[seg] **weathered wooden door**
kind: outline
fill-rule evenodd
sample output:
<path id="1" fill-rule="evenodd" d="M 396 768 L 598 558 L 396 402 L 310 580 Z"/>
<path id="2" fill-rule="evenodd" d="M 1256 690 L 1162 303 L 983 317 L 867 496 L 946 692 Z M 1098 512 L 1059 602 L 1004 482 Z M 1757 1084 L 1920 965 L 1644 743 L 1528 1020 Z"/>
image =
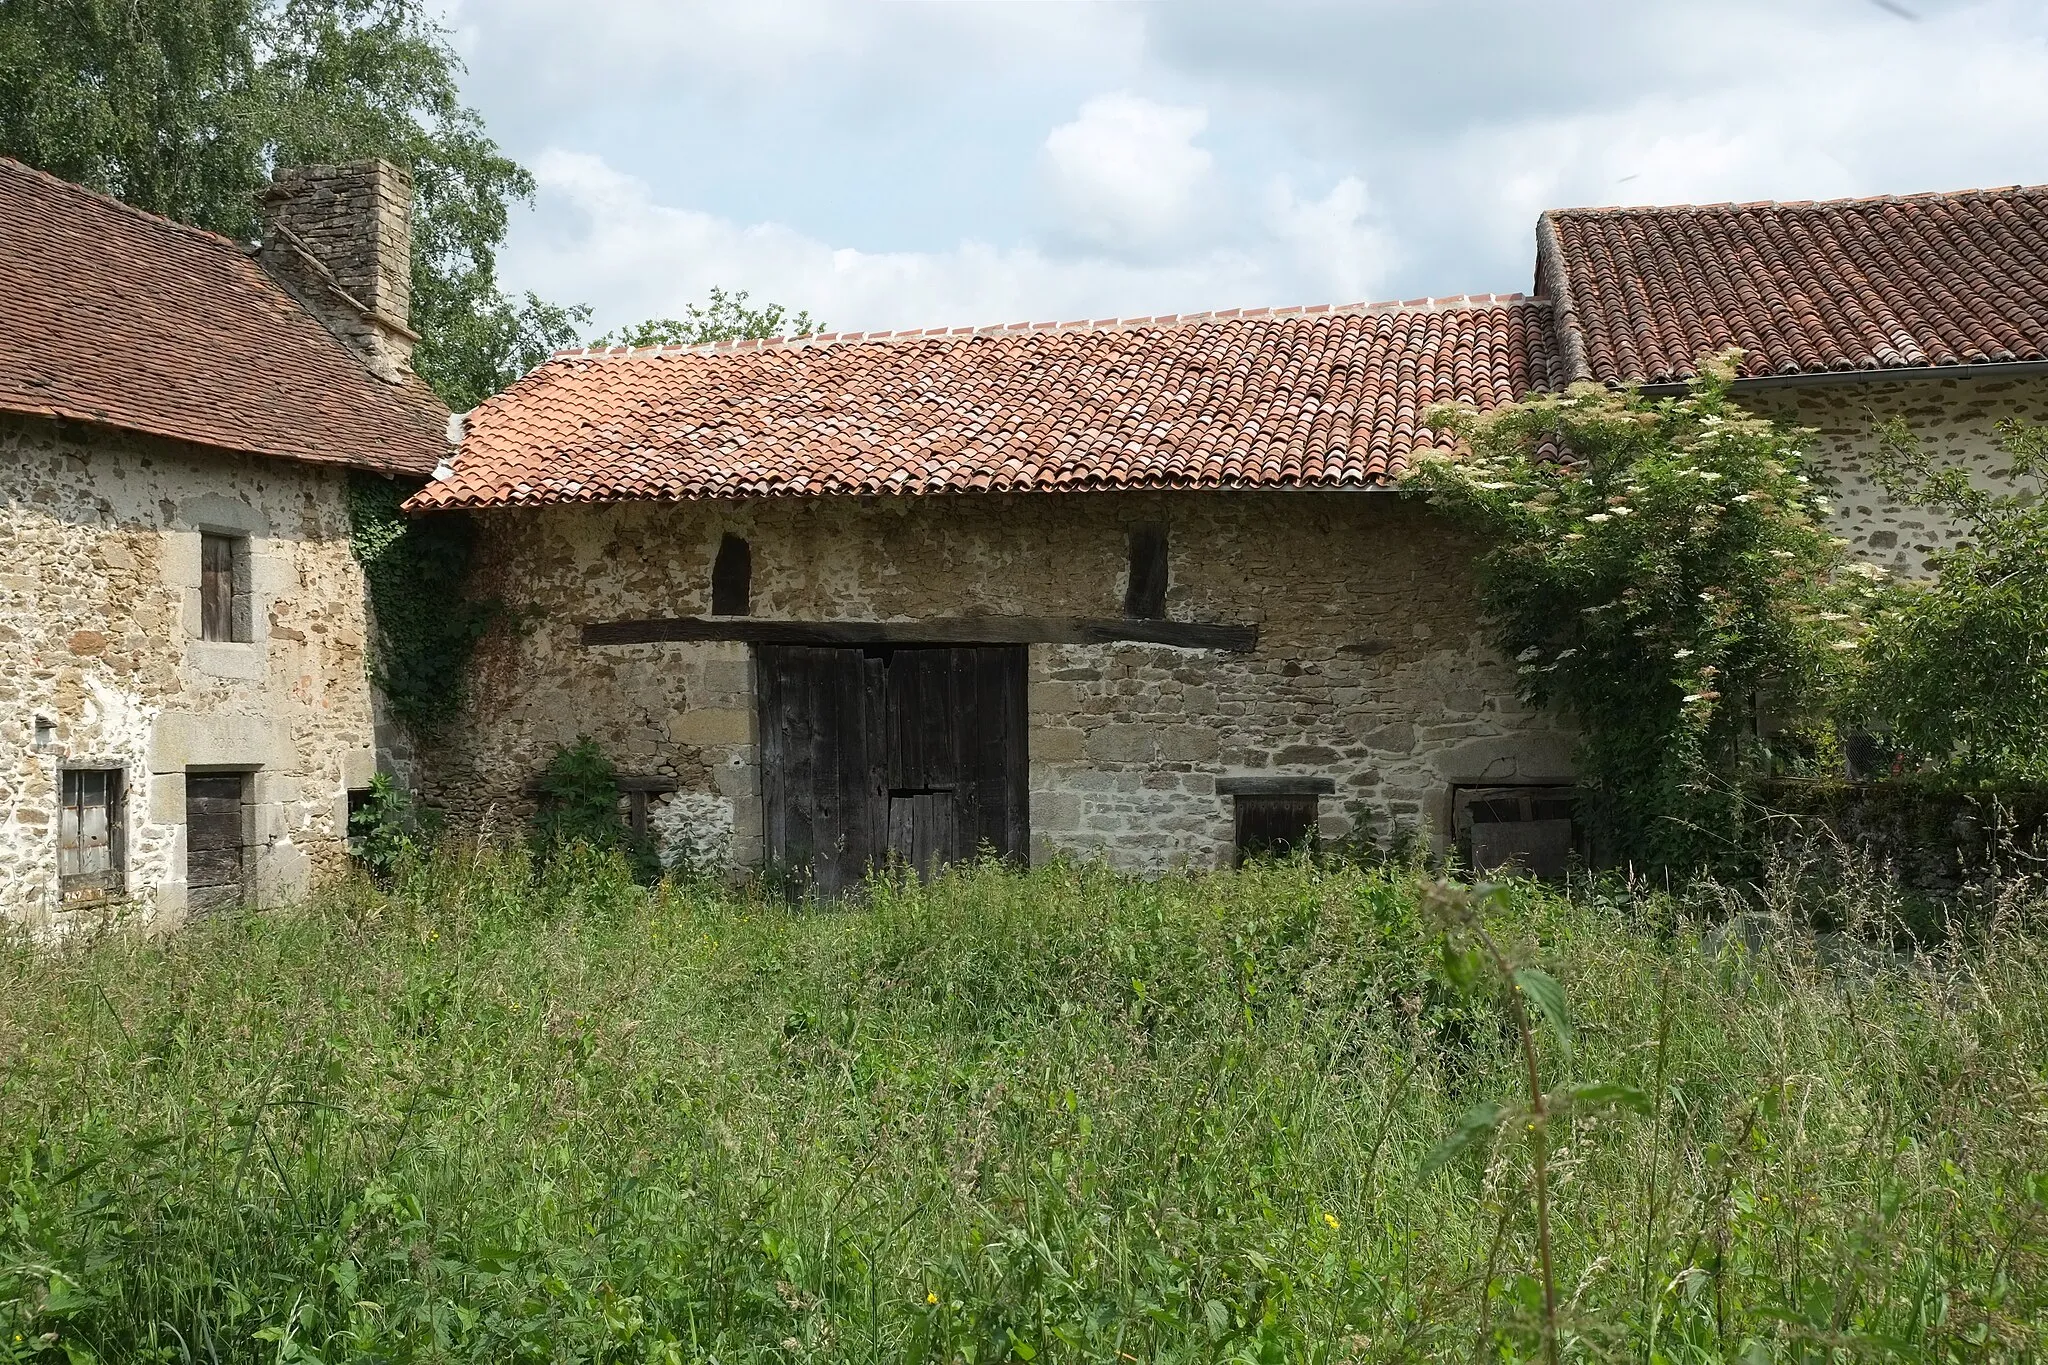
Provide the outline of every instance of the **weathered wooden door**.
<path id="1" fill-rule="evenodd" d="M 209 774 L 191 773 L 185 779 L 188 905 L 194 912 L 239 904 L 244 897 L 244 799 L 248 778 L 245 773 Z"/>
<path id="2" fill-rule="evenodd" d="M 769 863 L 804 878 L 820 896 L 835 896 L 862 881 L 870 868 L 900 862 L 927 874 L 987 848 L 1004 857 L 1023 857 L 1029 841 L 1024 647 L 859 647 L 763 646 L 757 652 L 764 824 Z"/>

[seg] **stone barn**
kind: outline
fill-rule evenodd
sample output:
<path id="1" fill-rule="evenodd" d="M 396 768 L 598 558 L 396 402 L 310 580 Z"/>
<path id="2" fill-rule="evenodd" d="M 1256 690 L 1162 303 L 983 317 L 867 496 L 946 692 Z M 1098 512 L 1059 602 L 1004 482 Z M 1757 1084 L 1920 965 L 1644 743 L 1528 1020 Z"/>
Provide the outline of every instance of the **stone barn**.
<path id="1" fill-rule="evenodd" d="M 523 810 L 522 786 L 556 746 L 588 733 L 626 770 L 634 804 L 666 848 L 727 866 L 804 868 L 829 893 L 890 857 L 925 866 L 989 849 L 1018 858 L 1069 854 L 1139 871 L 1218 866 L 1253 848 L 1391 836 L 1455 821 L 1460 801 L 1513 785 L 1540 793 L 1532 817 L 1554 816 L 1555 787 L 1569 780 L 1569 738 L 1516 702 L 1513 672 L 1488 654 L 1471 603 L 1470 548 L 1388 483 L 1430 434 L 1422 414 L 1441 399 L 1491 405 L 1552 382 L 1549 306 L 1518 296 L 961 333 L 824 337 L 767 345 L 564 355 L 471 414 L 454 470 L 415 499 L 419 509 L 468 509 L 482 531 L 481 590 L 502 596 L 523 625 L 484 647 L 466 716 L 436 758 L 434 798 L 467 824 Z"/>
<path id="2" fill-rule="evenodd" d="M 2048 417 L 2048 191 L 2021 189 L 1819 203 L 1558 211 L 1539 220 L 1535 294 L 1023 327 L 818 337 L 702 348 L 564 354 L 470 415 L 458 458 L 411 505 L 476 517 L 485 548 L 480 589 L 503 597 L 524 624 L 486 647 L 468 715 L 436 756 L 433 798 L 465 822 L 512 821 L 526 806 L 522 786 L 556 746 L 588 733 L 621 763 L 633 816 L 669 850 L 730 868 L 794 867 L 830 891 L 886 858 L 924 866 L 987 848 L 1018 858 L 1070 854 L 1137 871 L 1218 866 L 1259 847 L 1424 835 L 1488 858 L 1554 867 L 1570 850 L 1570 736 L 1517 703 L 1512 672 L 1489 652 L 1471 604 L 1471 544 L 1390 486 L 1416 452 L 1444 445 L 1423 414 L 1440 400 L 1489 406 L 1575 381 L 1676 390 L 1705 353 L 1742 346 L 1744 401 L 1818 431 L 1814 462 L 1842 485 L 1834 515 L 1853 552 L 1910 575 L 1961 532 L 1921 510 L 1888 503 L 1867 475 L 1875 421 L 1900 414 L 1951 459 L 1993 472 L 2000 419 Z"/>

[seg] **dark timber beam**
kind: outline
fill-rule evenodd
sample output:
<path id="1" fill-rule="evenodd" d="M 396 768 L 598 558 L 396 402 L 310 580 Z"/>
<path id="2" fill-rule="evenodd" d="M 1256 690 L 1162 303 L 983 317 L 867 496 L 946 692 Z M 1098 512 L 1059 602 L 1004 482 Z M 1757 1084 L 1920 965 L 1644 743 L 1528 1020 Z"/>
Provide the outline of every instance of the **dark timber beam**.
<path id="1" fill-rule="evenodd" d="M 581 644 L 591 646 L 703 641 L 796 645 L 944 645 L 1149 643 L 1183 648 L 1249 652 L 1257 646 L 1258 628 L 1254 625 L 1191 623 L 1160 620 L 1015 617 L 981 617 L 898 622 L 830 621 L 780 621 L 751 618 L 682 618 L 597 622 L 582 627 Z"/>

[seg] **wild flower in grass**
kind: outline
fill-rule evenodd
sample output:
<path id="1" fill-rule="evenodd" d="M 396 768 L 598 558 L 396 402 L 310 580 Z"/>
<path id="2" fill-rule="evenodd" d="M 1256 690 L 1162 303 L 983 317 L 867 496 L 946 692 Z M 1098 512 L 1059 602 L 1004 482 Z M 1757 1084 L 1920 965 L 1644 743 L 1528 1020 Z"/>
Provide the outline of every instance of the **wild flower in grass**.
<path id="1" fill-rule="evenodd" d="M 1335 1214 L 1326 1211 L 1323 1215 L 1323 1219 L 1329 1228 L 1334 1231 L 1339 1229 L 1341 1225 L 1338 1218 Z"/>

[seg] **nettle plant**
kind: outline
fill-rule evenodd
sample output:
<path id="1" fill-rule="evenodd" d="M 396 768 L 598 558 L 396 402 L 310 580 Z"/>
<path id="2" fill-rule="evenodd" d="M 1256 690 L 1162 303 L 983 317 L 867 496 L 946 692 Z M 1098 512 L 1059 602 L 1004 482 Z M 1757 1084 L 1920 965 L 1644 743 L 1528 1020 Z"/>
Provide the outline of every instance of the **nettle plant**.
<path id="1" fill-rule="evenodd" d="M 1903 422 L 1882 425 L 1874 472 L 1890 497 L 1935 509 L 1963 529 L 1965 540 L 1931 559 L 1938 576 L 1932 583 L 1899 585 L 1872 616 L 1864 674 L 1850 696 L 1851 719 L 1889 738 L 1906 756 L 1966 781 L 2048 782 L 2048 496 L 2048 427 L 2008 419 L 1999 429 L 2005 467 L 1973 474 L 1926 451 Z"/>
<path id="2" fill-rule="evenodd" d="M 1700 380 L 1681 397 L 1658 398 L 1586 384 L 1480 414 L 1468 408 L 1437 408 L 1429 421 L 1458 435 L 1470 453 L 1421 463 L 1405 483 L 1481 534 L 1489 546 L 1478 563 L 1480 605 L 1501 650 L 1515 662 L 1524 698 L 1561 709 L 1580 729 L 1581 810 L 1607 854 L 1651 865 L 1688 868 L 1719 861 L 1737 849 L 1741 785 L 1766 759 L 1757 738 L 1760 694 L 1777 714 L 1799 715 L 1860 644 L 1859 594 L 1870 582 L 1838 574 L 1842 546 L 1823 529 L 1827 493 L 1805 470 L 1800 444 L 1811 434 L 1748 414 L 1728 398 L 1738 352 L 1704 359 Z"/>

